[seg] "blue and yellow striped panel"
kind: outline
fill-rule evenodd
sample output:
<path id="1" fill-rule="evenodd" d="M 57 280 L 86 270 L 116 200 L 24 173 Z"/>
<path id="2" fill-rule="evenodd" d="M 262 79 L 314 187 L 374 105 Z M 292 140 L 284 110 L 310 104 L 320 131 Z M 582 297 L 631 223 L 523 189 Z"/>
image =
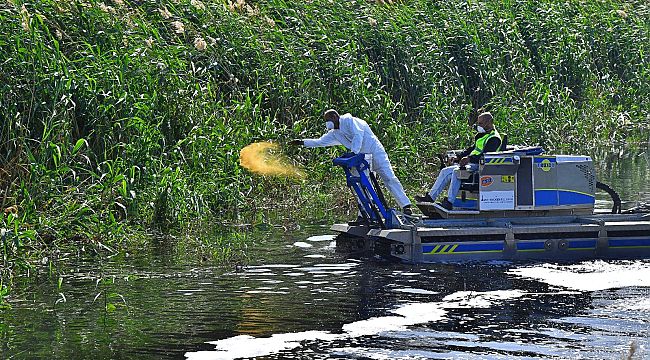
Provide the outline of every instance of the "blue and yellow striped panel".
<path id="1" fill-rule="evenodd" d="M 545 245 L 545 241 L 537 241 L 535 242 L 518 242 L 516 245 L 517 251 L 524 252 L 539 252 L 546 251 Z M 565 250 L 594 250 L 596 247 L 596 240 L 592 239 L 586 240 L 572 240 L 568 242 L 568 246 Z"/>
<path id="2" fill-rule="evenodd" d="M 471 244 L 472 243 L 464 244 L 466 243 L 456 244 L 439 244 L 435 245 L 429 244 L 422 244 L 422 250 L 423 254 L 436 255 L 468 254 L 475 253 L 487 253 L 502 252 L 504 248 L 504 242 L 499 242 L 497 243 Z"/>
<path id="3" fill-rule="evenodd" d="M 512 164 L 513 162 L 513 158 L 511 157 L 501 157 L 487 158 L 486 156 L 485 161 L 485 165 L 495 165 L 508 164 Z"/>
<path id="4" fill-rule="evenodd" d="M 568 246 L 567 250 L 579 251 L 582 250 L 595 250 L 597 245 L 597 241 L 593 239 L 589 239 L 591 240 L 571 240 L 568 242 Z"/>
<path id="5" fill-rule="evenodd" d="M 650 238 L 643 238 L 641 239 L 609 239 L 609 248 L 628 249 L 650 248 Z"/>
<path id="6" fill-rule="evenodd" d="M 516 250 L 522 252 L 536 252 L 545 251 L 545 242 L 543 241 L 536 241 L 534 242 L 518 242 L 516 245 Z"/>

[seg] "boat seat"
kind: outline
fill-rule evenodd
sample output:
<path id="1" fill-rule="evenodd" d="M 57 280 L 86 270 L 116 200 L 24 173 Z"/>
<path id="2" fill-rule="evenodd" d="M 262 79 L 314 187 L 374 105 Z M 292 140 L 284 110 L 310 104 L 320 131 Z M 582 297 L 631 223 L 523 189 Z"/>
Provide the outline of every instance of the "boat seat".
<path id="1" fill-rule="evenodd" d="M 472 191 L 476 192 L 479 188 L 479 174 L 476 170 L 476 172 L 463 169 L 458 171 L 458 177 L 461 181 L 460 190 Z"/>
<path id="2" fill-rule="evenodd" d="M 460 190 L 475 192 L 479 192 L 479 173 L 467 170 L 460 170 L 458 176 L 461 182 Z M 508 144 L 508 138 L 507 134 L 502 134 L 501 139 L 502 137 L 501 144 L 498 151 L 506 151 Z"/>

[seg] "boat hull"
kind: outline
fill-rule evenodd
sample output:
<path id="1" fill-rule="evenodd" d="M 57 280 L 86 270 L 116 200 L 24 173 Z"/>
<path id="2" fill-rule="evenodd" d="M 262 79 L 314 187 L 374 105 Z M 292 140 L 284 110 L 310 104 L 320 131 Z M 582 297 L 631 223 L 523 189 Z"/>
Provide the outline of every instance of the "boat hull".
<path id="1" fill-rule="evenodd" d="M 331 229 L 342 234 L 337 240 L 338 249 L 410 263 L 428 263 L 474 261 L 515 260 L 570 261 L 590 259 L 617 259 L 650 258 L 650 214 L 603 214 L 602 215 L 511 218 L 460 219 L 426 220 L 409 227 L 397 229 L 384 229 L 336 224 Z"/>

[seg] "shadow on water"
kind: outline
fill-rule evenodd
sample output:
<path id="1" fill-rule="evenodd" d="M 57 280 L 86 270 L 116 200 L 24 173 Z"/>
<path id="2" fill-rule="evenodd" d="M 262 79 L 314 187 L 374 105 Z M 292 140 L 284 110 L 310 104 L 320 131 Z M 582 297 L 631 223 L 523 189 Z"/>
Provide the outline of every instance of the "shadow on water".
<path id="1" fill-rule="evenodd" d="M 0 358 L 109 359 L 226 359 L 259 357 L 265 359 L 540 359 L 579 358 L 588 359 L 621 358 L 635 348 L 635 360 L 649 356 L 650 339 L 650 261 L 592 261 L 574 264 L 492 262 L 477 264 L 448 264 L 410 265 L 352 258 L 336 252 L 334 238 L 327 226 L 307 225 L 298 230 L 286 231 L 270 227 L 251 230 L 247 235 L 249 259 L 248 266 L 215 267 L 188 255 L 179 260 L 178 239 L 160 239 L 151 253 L 129 257 L 117 257 L 100 263 L 97 258 L 78 262 L 47 280 L 25 283 L 15 289 L 9 301 L 11 308 L 0 310 Z M 649 166 L 645 157 L 622 155 L 607 159 L 594 156 L 601 176 L 627 199 L 650 200 L 650 186 L 645 180 Z M 597 206 L 608 208 L 605 197 Z"/>

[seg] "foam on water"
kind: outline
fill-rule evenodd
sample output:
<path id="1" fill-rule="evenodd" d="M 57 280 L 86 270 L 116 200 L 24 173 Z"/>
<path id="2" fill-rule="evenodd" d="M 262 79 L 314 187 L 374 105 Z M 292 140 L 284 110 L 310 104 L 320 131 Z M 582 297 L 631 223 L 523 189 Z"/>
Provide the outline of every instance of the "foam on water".
<path id="1" fill-rule="evenodd" d="M 447 307 L 458 308 L 483 308 L 488 307 L 497 300 L 507 300 L 521 297 L 527 293 L 520 290 L 496 290 L 498 291 L 484 292 L 461 291 L 451 294 L 442 299 L 449 304 Z"/>
<path id="2" fill-rule="evenodd" d="M 343 329 L 349 336 L 356 337 L 367 335 L 372 335 L 389 331 L 397 331 L 406 330 L 407 325 L 408 326 L 435 321 L 443 319 L 446 312 L 442 307 L 440 303 L 410 303 L 391 311 L 400 316 L 391 316 L 377 317 L 358 321 L 344 325 Z"/>
<path id="3" fill-rule="evenodd" d="M 645 297 L 641 298 L 637 297 L 635 298 L 618 300 L 609 306 L 616 309 L 620 310 L 631 311 L 629 310 L 638 311 L 642 311 L 648 313 L 650 318 L 650 298 Z"/>
<path id="4" fill-rule="evenodd" d="M 650 261 L 630 261 L 608 262 L 598 260 L 569 265 L 544 264 L 535 266 L 513 269 L 508 272 L 521 277 L 538 280 L 551 285 L 584 291 L 594 291 L 634 286 L 650 287 Z"/>
<path id="5" fill-rule="evenodd" d="M 293 246 L 303 248 L 309 248 L 313 246 L 314 245 L 304 242 L 295 242 L 293 245 Z"/>
<path id="6" fill-rule="evenodd" d="M 392 291 L 404 293 L 421 294 L 428 294 L 426 295 L 433 294 L 437 294 L 438 292 L 431 291 L 429 290 L 414 288 L 397 288 L 399 289 L 395 289 Z"/>
<path id="7" fill-rule="evenodd" d="M 191 353 L 186 353 L 186 358 L 192 360 L 204 360 L 208 359 L 215 360 L 229 360 L 239 358 L 247 358 L 267 355 L 294 348 L 299 346 L 301 341 L 312 340 L 334 340 L 340 336 L 328 332 L 318 331 L 304 331 L 306 332 L 275 334 L 270 337 L 254 337 L 247 335 L 241 335 L 209 343 L 216 346 L 216 351 L 202 351 Z"/>
<path id="8" fill-rule="evenodd" d="M 315 235 L 317 236 L 312 236 L 307 238 L 306 241 L 317 242 L 328 241 L 332 241 L 337 236 L 335 235 Z"/>
<path id="9" fill-rule="evenodd" d="M 255 337 L 243 335 L 212 342 L 216 347 L 215 351 L 200 351 L 185 354 L 187 359 L 194 360 L 217 360 L 243 358 L 269 355 L 284 350 L 288 350 L 299 347 L 302 341 L 328 341 L 380 334 L 387 332 L 406 331 L 408 326 L 438 321 L 444 319 L 448 309 L 464 307 L 475 307 L 482 308 L 490 306 L 497 301 L 512 299 L 526 295 L 523 291 L 515 290 L 511 291 L 469 292 L 459 292 L 448 295 L 440 302 L 412 303 L 406 304 L 390 311 L 393 315 L 375 317 L 342 325 L 342 334 L 319 331 L 309 331 L 294 333 L 275 334 L 269 337 Z"/>

